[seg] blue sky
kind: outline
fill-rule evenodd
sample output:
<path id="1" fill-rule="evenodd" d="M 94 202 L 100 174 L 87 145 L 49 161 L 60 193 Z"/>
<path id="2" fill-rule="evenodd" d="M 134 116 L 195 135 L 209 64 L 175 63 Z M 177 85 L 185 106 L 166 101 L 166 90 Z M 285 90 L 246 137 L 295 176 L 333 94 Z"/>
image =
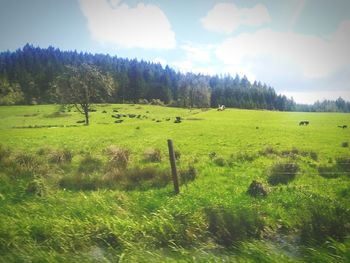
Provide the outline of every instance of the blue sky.
<path id="1" fill-rule="evenodd" d="M 350 101 L 350 0 L 271 0 L 267 1 L 247 0 L 216 1 L 204 0 L 185 1 L 161 0 L 127 0 L 0 0 L 0 51 L 17 49 L 28 43 L 43 47 L 54 46 L 64 50 L 75 50 L 96 53 L 107 53 L 121 57 L 135 58 L 167 64 L 181 71 L 201 72 L 208 74 L 223 74 L 227 73 L 245 75 L 252 81 L 259 80 L 273 86 L 277 91 L 294 97 L 297 102 L 311 103 L 317 99 L 342 97 Z"/>

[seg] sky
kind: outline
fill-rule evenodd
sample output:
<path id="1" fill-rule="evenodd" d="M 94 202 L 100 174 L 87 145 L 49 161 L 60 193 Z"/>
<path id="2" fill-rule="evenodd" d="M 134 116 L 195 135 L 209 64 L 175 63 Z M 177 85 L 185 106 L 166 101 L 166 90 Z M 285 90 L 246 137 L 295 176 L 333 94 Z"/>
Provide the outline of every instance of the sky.
<path id="1" fill-rule="evenodd" d="M 125 58 L 144 60 L 168 65 L 181 72 L 193 72 L 213 75 L 217 74 L 246 75 L 250 81 L 260 81 L 274 87 L 277 92 L 292 97 L 299 103 L 312 103 L 317 100 L 343 98 L 350 101 L 350 0 L 237 0 L 225 1 L 203 0 L 35 0 L 0 0 L 0 51 L 15 50 L 22 47 L 27 43 L 44 48 L 52 46 L 65 50 L 74 50 L 95 53 L 102 53 Z"/>

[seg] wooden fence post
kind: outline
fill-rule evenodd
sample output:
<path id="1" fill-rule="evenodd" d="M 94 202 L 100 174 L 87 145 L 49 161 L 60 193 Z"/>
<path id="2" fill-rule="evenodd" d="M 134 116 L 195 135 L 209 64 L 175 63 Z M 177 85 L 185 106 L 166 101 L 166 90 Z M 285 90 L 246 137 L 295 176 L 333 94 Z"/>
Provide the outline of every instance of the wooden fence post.
<path id="1" fill-rule="evenodd" d="M 171 166 L 172 176 L 174 187 L 175 194 L 179 194 L 180 190 L 179 189 L 178 177 L 177 176 L 176 163 L 172 140 L 168 139 L 168 141 L 169 157 Z"/>

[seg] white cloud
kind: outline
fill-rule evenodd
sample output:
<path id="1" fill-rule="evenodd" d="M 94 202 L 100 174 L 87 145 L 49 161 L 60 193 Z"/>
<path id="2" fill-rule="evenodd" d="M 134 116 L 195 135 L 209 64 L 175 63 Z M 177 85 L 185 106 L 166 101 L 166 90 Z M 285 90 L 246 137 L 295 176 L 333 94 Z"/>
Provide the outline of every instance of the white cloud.
<path id="1" fill-rule="evenodd" d="M 336 32 L 328 38 L 324 39 L 317 36 L 305 35 L 289 32 L 277 32 L 270 29 L 262 29 L 254 33 L 245 33 L 233 38 L 228 39 L 218 46 L 215 52 L 218 58 L 227 65 L 241 67 L 243 66 L 249 69 L 255 68 L 256 71 L 259 64 L 262 71 L 270 68 L 281 69 L 274 74 L 290 74 L 282 71 L 289 68 L 300 69 L 304 77 L 309 78 L 319 78 L 326 77 L 345 66 L 349 64 L 348 45 L 350 41 L 350 21 L 346 21 L 341 24 Z M 261 61 L 267 62 L 262 65 Z"/>
<path id="2" fill-rule="evenodd" d="M 236 7 L 233 3 L 219 3 L 214 6 L 201 21 L 204 28 L 211 31 L 222 33 L 230 33 L 236 30 L 239 26 L 243 25 L 254 26 L 259 26 L 272 20 L 265 6 L 261 4 L 256 5 L 252 8 L 244 8 L 240 9 Z"/>
<path id="3" fill-rule="evenodd" d="M 292 31 L 302 12 L 304 8 L 306 0 L 298 0 L 296 4 L 297 4 L 292 16 L 291 20 L 290 21 L 289 30 Z"/>
<path id="4" fill-rule="evenodd" d="M 180 48 L 186 52 L 187 61 L 188 60 L 195 62 L 204 63 L 208 63 L 211 61 L 210 52 L 213 47 L 208 45 L 197 45 L 190 43 L 183 45 Z"/>
<path id="5" fill-rule="evenodd" d="M 170 23 L 161 9 L 155 5 L 139 3 L 134 7 L 130 7 L 119 0 L 102 0 L 98 1 L 92 0 L 80 0 L 80 6 L 88 21 L 88 27 L 93 37 L 98 41 L 102 43 L 109 43 L 128 48 L 152 48 L 167 49 L 174 48 L 176 44 L 175 37 L 175 33 L 172 31 Z"/>

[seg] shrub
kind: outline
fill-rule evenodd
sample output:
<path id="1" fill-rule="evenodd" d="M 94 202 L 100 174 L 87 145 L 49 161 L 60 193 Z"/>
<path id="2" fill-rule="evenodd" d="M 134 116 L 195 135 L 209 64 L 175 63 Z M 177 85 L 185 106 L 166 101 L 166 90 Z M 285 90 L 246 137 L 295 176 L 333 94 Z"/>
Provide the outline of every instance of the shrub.
<path id="1" fill-rule="evenodd" d="M 217 158 L 217 153 L 215 152 L 210 152 L 209 155 L 209 157 L 212 161 L 216 156 Z"/>
<path id="2" fill-rule="evenodd" d="M 253 180 L 248 189 L 247 192 L 250 196 L 256 197 L 261 196 L 267 196 L 268 192 L 267 188 L 261 183 L 254 180 Z"/>
<path id="3" fill-rule="evenodd" d="M 312 151 L 310 151 L 309 154 L 310 158 L 315 161 L 319 160 L 318 159 L 318 156 L 316 152 Z"/>
<path id="4" fill-rule="evenodd" d="M 235 242 L 239 241 L 243 241 L 250 238 L 259 238 L 263 230 L 264 224 L 263 220 L 261 219 L 256 210 L 252 209 L 245 208 L 241 208 L 235 211 L 227 208 L 217 207 L 210 207 L 205 209 L 205 213 L 207 217 L 208 225 L 208 229 L 217 243 L 226 247 L 232 246 Z"/>
<path id="5" fill-rule="evenodd" d="M 239 162 L 237 163 L 246 162 L 250 162 L 254 161 L 257 157 L 257 155 L 253 153 L 251 153 L 239 152 L 241 153 L 231 154 L 229 161 L 229 165 L 234 165 L 234 163 Z"/>
<path id="6" fill-rule="evenodd" d="M 48 225 L 47 224 L 43 224 L 36 222 L 32 224 L 31 225 L 28 230 L 29 230 L 30 237 L 34 240 L 39 243 L 42 243 L 52 238 L 53 237 L 52 228 L 48 227 Z"/>
<path id="7" fill-rule="evenodd" d="M 205 219 L 201 213 L 195 212 L 194 213 L 183 211 L 177 211 L 167 210 L 167 208 L 163 208 L 152 214 L 152 217 L 146 217 L 143 230 L 150 240 L 156 247 L 163 247 L 167 248 L 176 246 L 177 247 L 192 247 L 194 244 L 205 240 L 206 230 Z"/>
<path id="8" fill-rule="evenodd" d="M 350 157 L 340 157 L 336 159 L 336 163 L 340 171 L 343 172 L 348 173 L 349 176 L 350 174 Z"/>
<path id="9" fill-rule="evenodd" d="M 337 170 L 336 166 L 332 165 L 320 165 L 318 168 L 318 172 L 320 176 L 330 179 L 331 178 L 338 178 L 340 175 Z"/>
<path id="10" fill-rule="evenodd" d="M 59 149 L 57 150 L 51 150 L 48 155 L 48 159 L 50 163 L 63 164 L 70 163 L 72 159 L 73 156 L 71 152 L 67 149 Z"/>
<path id="11" fill-rule="evenodd" d="M 272 185 L 283 184 L 287 184 L 295 178 L 297 171 L 298 173 L 299 168 L 298 164 L 294 163 L 286 162 L 281 162 L 283 163 L 278 163 L 273 166 L 269 172 L 268 183 Z"/>
<path id="12" fill-rule="evenodd" d="M 21 153 L 17 153 L 14 158 L 15 165 L 20 171 L 25 172 L 32 172 L 38 169 L 42 164 L 42 162 L 34 155 L 30 153 L 26 153 L 20 152 Z"/>
<path id="13" fill-rule="evenodd" d="M 102 226 L 98 225 L 94 230 L 92 234 L 90 235 L 94 238 L 91 240 L 99 246 L 106 247 L 118 248 L 120 246 L 121 242 L 118 237 L 116 233 L 109 227 L 111 226 L 104 225 Z"/>
<path id="14" fill-rule="evenodd" d="M 319 202 L 310 204 L 308 209 L 310 213 L 310 217 L 301 225 L 301 240 L 304 242 L 311 242 L 322 243 L 328 239 L 331 238 L 335 239 L 339 241 L 343 241 L 346 236 L 350 234 L 350 226 L 349 222 L 350 214 L 350 210 L 344 207 L 339 204 L 327 201 L 328 202 L 324 202 Z"/>
<path id="15" fill-rule="evenodd" d="M 102 166 L 102 161 L 98 159 L 93 157 L 90 155 L 86 155 L 81 161 L 78 168 L 78 172 L 81 173 L 86 173 L 86 174 L 95 172 L 100 170 Z"/>
<path id="16" fill-rule="evenodd" d="M 283 150 L 281 153 L 282 156 L 287 157 L 293 157 L 291 158 L 295 157 L 295 156 L 300 154 L 300 153 L 299 149 L 295 148 L 290 149 L 292 150 Z M 275 153 L 276 155 L 277 153 L 276 151 L 272 149 L 272 146 L 270 150 L 269 148 L 268 151 L 273 152 L 269 154 Z"/>
<path id="17" fill-rule="evenodd" d="M 97 174 L 84 174 L 86 173 L 66 176 L 60 179 L 59 183 L 59 187 L 62 188 L 74 190 L 86 190 L 109 189 L 117 189 L 131 190 L 135 189 L 146 190 L 152 188 L 159 188 L 164 187 L 171 181 L 171 177 L 168 171 L 158 169 L 151 167 L 147 167 L 143 168 L 135 168 L 128 170 L 120 170 L 117 168 L 110 168 L 102 177 Z"/>
<path id="18" fill-rule="evenodd" d="M 45 184 L 42 179 L 43 178 L 38 177 L 32 180 L 28 183 L 26 188 L 25 191 L 28 194 L 38 196 L 44 196 L 47 191 L 47 188 Z"/>
<path id="19" fill-rule="evenodd" d="M 342 142 L 341 147 L 345 148 L 349 147 L 349 143 L 347 142 Z"/>
<path id="20" fill-rule="evenodd" d="M 350 157 L 338 157 L 335 164 L 332 163 L 332 162 L 326 165 L 320 165 L 318 168 L 319 175 L 326 178 L 337 178 L 341 176 L 343 174 L 350 175 Z"/>
<path id="21" fill-rule="evenodd" d="M 161 153 L 162 152 L 158 149 L 149 148 L 144 151 L 144 160 L 147 162 L 160 162 L 162 158 Z"/>
<path id="22" fill-rule="evenodd" d="M 189 165 L 188 168 L 188 169 L 180 171 L 180 179 L 182 184 L 187 184 L 187 183 L 195 180 L 197 176 L 197 171 L 193 165 Z"/>
<path id="23" fill-rule="evenodd" d="M 89 175 L 87 174 L 78 174 L 76 175 L 72 175 L 66 176 L 60 179 L 59 183 L 59 187 L 61 188 L 73 190 L 96 190 L 98 189 L 100 185 L 100 181 L 98 177 Z"/>
<path id="24" fill-rule="evenodd" d="M 51 148 L 47 147 L 41 147 L 43 148 L 39 148 L 36 152 L 37 155 L 41 156 L 48 155 L 52 150 Z"/>
<path id="25" fill-rule="evenodd" d="M 278 151 L 273 148 L 272 146 L 269 146 L 259 152 L 259 154 L 263 156 L 267 156 L 271 155 L 278 154 Z"/>
<path id="26" fill-rule="evenodd" d="M 0 162 L 4 159 L 9 157 L 11 153 L 10 149 L 6 147 L 1 144 L 0 145 Z"/>
<path id="27" fill-rule="evenodd" d="M 100 183 L 101 187 L 105 188 L 112 189 L 120 187 L 120 188 L 124 188 L 126 184 L 126 180 L 125 171 L 122 171 L 116 167 L 112 167 L 114 166 L 110 167 L 109 168 L 105 174 L 100 178 Z"/>
<path id="28" fill-rule="evenodd" d="M 126 180 L 127 182 L 126 189 L 129 190 L 137 188 L 143 189 L 147 189 L 153 187 L 159 188 L 164 187 L 171 181 L 171 177 L 168 171 L 162 170 L 157 169 L 152 167 L 146 167 L 142 168 L 134 168 L 130 170 L 128 170 L 125 176 L 127 177 Z"/>
<path id="29" fill-rule="evenodd" d="M 222 157 L 217 157 L 213 159 L 214 164 L 216 164 L 216 165 L 221 167 L 225 166 L 226 162 L 224 158 Z"/>
<path id="30" fill-rule="evenodd" d="M 109 164 L 114 167 L 119 167 L 117 168 L 125 169 L 127 166 L 129 162 L 130 151 L 127 149 L 120 148 L 112 145 L 105 150 L 106 153 L 109 157 Z"/>

